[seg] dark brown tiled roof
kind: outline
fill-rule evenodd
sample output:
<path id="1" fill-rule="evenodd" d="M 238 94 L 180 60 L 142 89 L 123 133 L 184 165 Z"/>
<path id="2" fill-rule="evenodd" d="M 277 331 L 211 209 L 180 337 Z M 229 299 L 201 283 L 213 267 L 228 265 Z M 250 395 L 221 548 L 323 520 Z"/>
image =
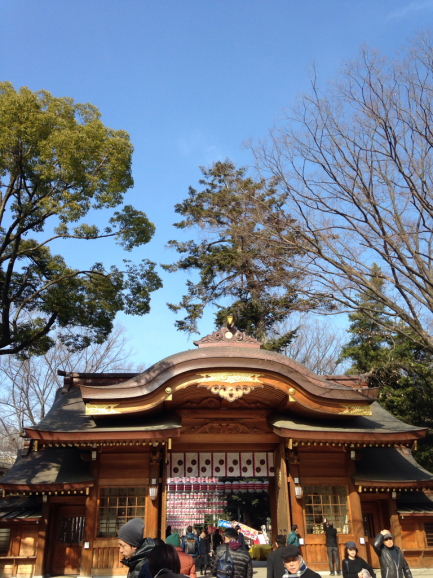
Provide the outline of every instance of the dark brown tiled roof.
<path id="1" fill-rule="evenodd" d="M 18 485 L 72 484 L 89 483 L 93 483 L 94 479 L 89 473 L 89 463 L 82 460 L 81 455 L 84 451 L 77 448 L 51 448 L 38 451 L 32 451 L 26 457 L 19 456 L 15 463 L 9 471 L 0 481 L 0 487 L 12 485 Z"/>
<path id="2" fill-rule="evenodd" d="M 362 459 L 356 462 L 356 473 L 353 477 L 355 482 L 360 484 L 367 481 L 372 482 L 394 483 L 413 482 L 433 482 L 433 474 L 421 467 L 416 461 L 411 454 L 405 455 L 400 449 L 394 448 L 364 448 L 362 451 Z"/>
<path id="3" fill-rule="evenodd" d="M 421 428 L 407 424 L 395 417 L 380 406 L 378 402 L 373 402 L 371 406 L 372 416 L 360 416 L 341 419 L 315 419 L 305 418 L 292 414 L 278 414 L 274 413 L 269 416 L 268 421 L 272 426 L 280 428 L 301 431 L 318 432 L 343 432 L 366 433 L 399 433 L 425 430 L 427 428 Z"/>
<path id="4" fill-rule="evenodd" d="M 90 432 L 135 431 L 156 431 L 181 427 L 181 419 L 179 415 L 173 412 L 165 412 L 150 416 L 104 416 L 103 420 L 97 421 L 91 416 L 85 415 L 85 405 L 81 396 L 81 390 L 77 387 L 72 387 L 67 394 L 58 389 L 53 405 L 43 420 L 37 426 L 25 428 L 29 430 L 56 432 Z"/>

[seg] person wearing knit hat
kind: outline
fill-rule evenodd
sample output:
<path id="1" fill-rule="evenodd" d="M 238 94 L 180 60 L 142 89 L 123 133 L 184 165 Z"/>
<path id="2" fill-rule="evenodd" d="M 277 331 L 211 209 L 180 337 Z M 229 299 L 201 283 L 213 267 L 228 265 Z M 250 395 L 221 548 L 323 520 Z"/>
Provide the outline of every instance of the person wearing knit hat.
<path id="1" fill-rule="evenodd" d="M 118 533 L 118 540 L 120 552 L 124 557 L 120 562 L 128 567 L 128 574 L 127 578 L 138 578 L 141 568 L 148 560 L 148 556 L 155 546 L 154 540 L 148 538 L 144 538 L 144 521 L 138 517 L 129 521 L 121 527 Z"/>
<path id="2" fill-rule="evenodd" d="M 374 570 L 365 560 L 358 556 L 358 550 L 354 541 L 348 541 L 345 545 L 345 554 L 342 566 L 343 572 L 343 578 L 364 578 L 364 570 L 368 571 L 372 578 L 376 578 Z"/>
<path id="3" fill-rule="evenodd" d="M 292 544 L 284 547 L 280 550 L 285 570 L 284 578 L 322 578 L 319 574 L 308 568 L 300 553 L 300 549 Z"/>

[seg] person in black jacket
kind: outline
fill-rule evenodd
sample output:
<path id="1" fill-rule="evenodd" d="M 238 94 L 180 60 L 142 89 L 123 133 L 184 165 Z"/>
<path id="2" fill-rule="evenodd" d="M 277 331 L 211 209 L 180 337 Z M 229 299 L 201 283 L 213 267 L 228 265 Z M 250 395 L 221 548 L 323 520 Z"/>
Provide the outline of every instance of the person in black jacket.
<path id="1" fill-rule="evenodd" d="M 277 548 L 267 556 L 267 578 L 282 578 L 285 572 L 285 567 L 282 558 L 281 554 L 281 550 L 286 544 L 286 535 L 277 535 L 275 542 Z"/>
<path id="2" fill-rule="evenodd" d="M 212 540 L 213 550 L 215 551 L 219 545 L 220 545 L 223 543 L 223 539 L 220 533 L 220 529 L 216 529 Z"/>
<path id="3" fill-rule="evenodd" d="M 152 539 L 143 537 L 144 531 L 144 524 L 143 520 L 139 518 L 135 518 L 122 526 L 118 533 L 118 540 L 120 553 L 125 557 L 120 562 L 129 568 L 127 578 L 138 578 L 141 568 L 147 561 L 150 554 L 156 545 Z"/>
<path id="4" fill-rule="evenodd" d="M 200 571 L 200 575 L 206 574 L 208 566 L 210 566 L 210 558 L 211 546 L 209 537 L 207 533 L 203 527 L 199 537 L 200 555 L 199 561 Z"/>
<path id="5" fill-rule="evenodd" d="M 233 578 L 253 578 L 252 561 L 248 551 L 245 550 L 237 540 L 238 535 L 236 530 L 233 528 L 227 528 L 224 535 L 225 543 L 218 547 L 211 561 L 211 567 L 212 575 L 216 576 L 219 560 L 228 554 L 232 560 L 234 569 L 234 574 Z"/>
<path id="6" fill-rule="evenodd" d="M 341 575 L 339 555 L 338 551 L 337 534 L 337 530 L 333 527 L 333 522 L 329 520 L 325 520 L 323 527 L 324 531 L 326 535 L 326 544 L 328 555 L 329 564 L 330 570 L 331 575 L 334 575 L 334 559 L 336 565 L 337 575 Z"/>
<path id="7" fill-rule="evenodd" d="M 241 546 L 247 550 L 248 550 L 248 548 L 246 544 L 244 535 L 241 533 L 241 529 L 239 525 L 235 526 L 235 528 L 238 534 L 238 541 L 241 545 Z"/>
<path id="8" fill-rule="evenodd" d="M 300 553 L 300 551 L 298 547 L 294 545 L 288 545 L 281 549 L 281 554 L 286 571 L 282 578 L 322 578 L 319 574 L 308 568 Z"/>
<path id="9" fill-rule="evenodd" d="M 376 537 L 373 544 L 373 547 L 380 560 L 381 575 L 387 578 L 412 578 L 412 575 L 409 566 L 400 549 L 394 545 L 392 534 L 387 530 L 382 530 Z"/>
<path id="10" fill-rule="evenodd" d="M 362 571 L 364 569 L 368 570 L 372 578 L 376 578 L 375 572 L 374 572 L 372 567 L 368 563 L 358 556 L 358 550 L 354 541 L 348 541 L 345 545 L 345 558 L 342 565 L 343 571 L 343 578 L 363 578 Z"/>

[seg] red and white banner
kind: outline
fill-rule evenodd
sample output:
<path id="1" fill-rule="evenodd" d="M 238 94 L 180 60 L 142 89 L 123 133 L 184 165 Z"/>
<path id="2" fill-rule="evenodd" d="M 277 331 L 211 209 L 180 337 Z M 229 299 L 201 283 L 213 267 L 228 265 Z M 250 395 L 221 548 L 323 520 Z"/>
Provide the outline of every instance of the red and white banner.
<path id="1" fill-rule="evenodd" d="M 171 473 L 170 477 L 174 478 L 183 477 L 185 476 L 185 453 L 171 453 Z"/>
<path id="2" fill-rule="evenodd" d="M 204 453 L 200 452 L 199 455 L 199 477 L 208 477 L 212 476 L 212 453 Z"/>
<path id="3" fill-rule="evenodd" d="M 273 452 L 245 452 L 239 453 L 209 452 L 189 453 L 171 453 L 167 470 L 167 478 L 182 478 L 186 476 L 190 478 L 221 477 L 274 477 L 274 465 Z"/>
<path id="4" fill-rule="evenodd" d="M 250 477 L 254 476 L 253 455 L 253 453 L 246 453 L 244 452 L 240 454 L 241 460 L 241 475 L 244 477 Z"/>
<path id="5" fill-rule="evenodd" d="M 189 477 L 197 477 L 199 476 L 198 469 L 198 453 L 187 453 L 185 454 L 186 460 L 185 458 L 186 464 L 186 475 Z"/>
<path id="6" fill-rule="evenodd" d="M 226 471 L 227 473 L 226 475 L 230 477 L 238 477 L 241 475 L 240 470 L 240 458 L 239 453 L 227 453 L 227 467 Z"/>
<path id="7" fill-rule="evenodd" d="M 213 453 L 213 474 L 211 474 L 215 477 L 222 477 L 226 475 L 226 454 L 225 452 L 223 453 Z"/>

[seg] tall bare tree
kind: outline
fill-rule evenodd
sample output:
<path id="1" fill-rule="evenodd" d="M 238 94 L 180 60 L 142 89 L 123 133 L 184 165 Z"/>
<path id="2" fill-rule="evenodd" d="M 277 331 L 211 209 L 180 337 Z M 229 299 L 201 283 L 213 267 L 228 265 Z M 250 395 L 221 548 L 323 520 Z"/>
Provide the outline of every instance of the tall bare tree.
<path id="1" fill-rule="evenodd" d="M 62 385 L 61 379 L 57 374 L 58 369 L 88 373 L 121 371 L 128 372 L 140 371 L 143 367 L 135 367 L 130 360 L 132 352 L 122 326 L 116 325 L 108 339 L 101 344 L 94 343 L 85 349 L 73 352 L 65 346 L 61 339 L 56 339 L 54 346 L 41 356 L 32 356 L 25 358 L 14 356 L 4 356 L 0 358 L 0 436 L 3 440 L 3 444 L 16 449 L 20 447 L 24 425 L 35 425 L 44 418 L 54 399 L 56 389 Z"/>
<path id="2" fill-rule="evenodd" d="M 337 327 L 332 327 L 331 324 L 321 319 L 306 316 L 297 321 L 290 319 L 281 323 L 277 323 L 273 328 L 271 336 L 277 339 L 282 334 L 292 332 L 296 335 L 293 340 L 283 348 L 282 354 L 300 363 L 318 375 L 331 375 L 337 372 L 343 373 L 350 365 L 340 359 L 340 351 L 347 341 L 347 332 Z"/>
<path id="3" fill-rule="evenodd" d="M 289 262 L 295 243 L 302 242 L 305 249 L 303 262 L 294 263 L 307 281 L 303 290 L 307 296 L 336 301 L 343 311 L 358 310 L 374 319 L 376 311 L 362 304 L 357 297 L 360 292 L 371 292 L 377 304 L 389 312 L 387 330 L 397 332 L 433 353 L 433 179 L 433 43 L 430 34 L 420 34 L 392 61 L 376 51 L 362 48 L 358 59 L 345 64 L 339 76 L 323 90 L 315 71 L 312 75 L 311 91 L 298 99 L 270 133 L 270 138 L 253 149 L 261 177 L 269 178 L 274 191 L 278 186 L 284 206 L 273 213 L 260 198 L 256 197 L 256 217 L 268 239 L 262 259 L 274 258 L 270 236 L 283 258 L 282 265 Z M 371 274 L 375 261 L 380 269 L 384 284 L 373 284 Z M 290 236 L 283 234 L 288 221 L 292 232 Z M 282 246 L 287 247 L 287 258 L 281 251 Z M 246 191 L 250 198 L 254 191 Z"/>

